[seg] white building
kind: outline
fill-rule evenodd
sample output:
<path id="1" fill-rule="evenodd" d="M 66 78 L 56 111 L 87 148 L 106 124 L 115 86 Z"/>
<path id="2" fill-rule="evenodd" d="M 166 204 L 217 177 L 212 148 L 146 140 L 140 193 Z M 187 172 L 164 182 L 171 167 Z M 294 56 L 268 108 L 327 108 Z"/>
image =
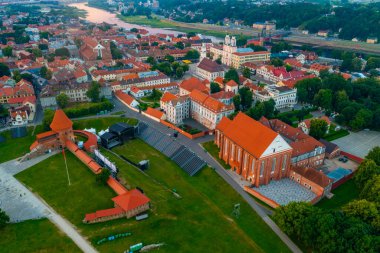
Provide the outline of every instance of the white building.
<path id="1" fill-rule="evenodd" d="M 170 122 L 177 125 L 182 124 L 184 119 L 189 118 L 190 116 L 190 101 L 188 97 L 184 96 L 180 97 L 168 92 L 165 92 L 160 101 L 160 106 L 162 110 L 166 113 L 166 119 Z"/>
<path id="2" fill-rule="evenodd" d="M 233 35 L 231 38 L 228 34 L 225 38 L 225 41 L 222 48 L 218 47 L 219 46 L 214 46 L 210 48 L 210 52 L 213 57 L 213 60 L 220 58 L 223 64 L 233 67 L 237 69 L 241 67 L 244 63 L 251 62 L 265 62 L 270 60 L 270 52 L 266 51 L 259 51 L 255 52 L 252 48 L 238 48 L 236 44 L 236 39 Z"/>
<path id="3" fill-rule="evenodd" d="M 270 86 L 266 87 L 262 90 L 253 90 L 253 97 L 255 101 L 259 101 L 261 102 L 268 101 L 272 98 L 275 102 L 275 108 L 277 109 L 288 108 L 293 108 L 294 106 L 297 102 L 297 89 L 292 89 L 286 86 Z"/>
<path id="4" fill-rule="evenodd" d="M 202 78 L 205 79 L 209 80 L 211 83 L 215 78 L 220 77 L 224 78 L 225 71 L 224 70 L 222 66 L 211 60 L 207 58 L 203 58 L 197 66 L 196 70 L 196 74 Z"/>

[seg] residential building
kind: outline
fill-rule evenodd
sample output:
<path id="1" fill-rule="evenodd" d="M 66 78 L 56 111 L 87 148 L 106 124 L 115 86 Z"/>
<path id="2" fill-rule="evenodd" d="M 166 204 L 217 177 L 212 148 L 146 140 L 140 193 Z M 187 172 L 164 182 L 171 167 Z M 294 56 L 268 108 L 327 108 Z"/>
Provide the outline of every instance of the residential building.
<path id="1" fill-rule="evenodd" d="M 312 119 L 308 119 L 301 121 L 298 125 L 298 127 L 306 134 L 310 134 L 310 132 L 311 120 L 314 120 Z M 326 133 L 330 132 L 329 131 L 329 130 L 331 123 L 330 119 L 326 116 L 323 116 L 318 119 L 324 120 L 327 124 L 327 126 Z"/>
<path id="2" fill-rule="evenodd" d="M 177 96 L 169 92 L 165 92 L 162 97 L 160 101 L 160 106 L 162 110 L 166 113 L 166 119 L 170 122 L 176 125 L 178 125 L 182 124 L 184 119 L 190 118 L 190 100 L 188 96 Z"/>
<path id="3" fill-rule="evenodd" d="M 273 31 L 276 30 L 276 24 L 274 22 L 270 22 L 266 21 L 266 22 L 262 23 L 264 22 L 257 22 L 252 25 L 253 28 L 256 29 L 269 31 Z"/>
<path id="4" fill-rule="evenodd" d="M 270 60 L 270 52 L 266 51 L 259 51 L 255 52 L 250 48 L 238 48 L 236 44 L 236 37 L 230 37 L 228 34 L 225 38 L 223 47 L 215 46 L 210 48 L 210 52 L 213 57 L 213 60 L 220 58 L 223 64 L 233 67 L 237 69 L 241 67 L 244 63 L 251 62 L 265 62 Z"/>
<path id="5" fill-rule="evenodd" d="M 224 77 L 225 72 L 223 67 L 214 61 L 211 60 L 207 58 L 203 58 L 199 64 L 197 66 L 196 70 L 196 74 L 204 79 L 206 79 L 211 82 L 216 78 L 219 77 L 225 78 Z"/>
<path id="6" fill-rule="evenodd" d="M 262 89 L 253 90 L 253 97 L 255 101 L 259 101 L 261 102 L 268 101 L 272 98 L 275 102 L 275 108 L 277 109 L 288 108 L 292 108 L 296 105 L 297 101 L 297 89 L 292 89 L 286 86 L 280 86 L 270 85 L 272 86 L 267 86 Z"/>
<path id="7" fill-rule="evenodd" d="M 278 119 L 273 119 L 269 120 L 264 117 L 263 116 L 260 120 L 261 123 L 281 135 L 293 149 L 291 160 L 292 166 L 305 167 L 309 167 L 314 168 L 319 167 L 323 164 L 325 156 L 325 145 L 318 141 L 312 137 L 304 133 L 301 129 L 293 127 L 285 123 Z"/>
<path id="8" fill-rule="evenodd" d="M 105 60 L 112 60 L 112 56 L 110 48 L 110 41 L 106 40 L 103 40 L 99 41 L 96 39 L 92 37 L 86 37 L 82 39 L 83 43 L 79 50 L 79 54 L 82 59 L 86 61 Z"/>
<path id="9" fill-rule="evenodd" d="M 179 95 L 182 96 L 188 95 L 194 90 L 198 90 L 207 94 L 210 92 L 209 85 L 210 84 L 208 80 L 204 80 L 202 81 L 199 79 L 195 77 L 192 77 L 183 81 L 179 84 L 179 91 L 180 89 Z"/>
<path id="10" fill-rule="evenodd" d="M 209 129 L 215 129 L 216 126 L 221 120 L 224 116 L 226 117 L 234 112 L 234 108 L 233 104 L 227 105 L 223 103 L 209 95 L 195 89 L 191 92 L 189 96 L 191 101 L 191 106 L 190 110 L 191 114 L 191 118 L 197 121 Z"/>
<path id="11" fill-rule="evenodd" d="M 261 185 L 267 184 L 272 180 L 278 180 L 287 177 L 290 169 L 290 160 L 292 152 L 292 148 L 287 143 L 279 134 L 241 112 L 232 120 L 224 117 L 217 126 L 215 130 L 215 144 L 220 148 L 219 157 L 231 167 L 231 169 L 243 179 L 249 181 L 257 187 Z"/>

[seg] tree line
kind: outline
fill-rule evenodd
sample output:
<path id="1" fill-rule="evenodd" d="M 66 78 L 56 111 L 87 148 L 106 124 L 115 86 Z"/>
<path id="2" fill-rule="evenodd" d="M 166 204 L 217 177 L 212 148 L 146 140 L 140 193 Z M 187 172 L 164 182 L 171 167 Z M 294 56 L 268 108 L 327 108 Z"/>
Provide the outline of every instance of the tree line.
<path id="1" fill-rule="evenodd" d="M 326 71 L 322 71 L 319 78 L 304 79 L 296 83 L 298 102 L 312 104 L 325 109 L 328 117 L 333 112 L 340 113 L 334 118 L 338 124 L 344 124 L 355 130 L 360 130 L 366 128 L 380 129 L 380 80 L 373 78 L 366 78 L 353 81 L 344 79 L 340 74 L 335 73 L 331 74 Z"/>
<path id="2" fill-rule="evenodd" d="M 273 217 L 275 221 L 284 232 L 296 240 L 304 247 L 314 252 L 332 253 L 361 252 L 373 253 L 380 252 L 380 195 L 378 194 L 380 190 L 380 147 L 376 147 L 370 151 L 366 158 L 360 165 L 353 179 L 357 187 L 360 191 L 359 198 L 352 200 L 337 210 L 331 209 L 324 209 L 317 207 L 305 202 L 293 202 L 276 209 Z"/>

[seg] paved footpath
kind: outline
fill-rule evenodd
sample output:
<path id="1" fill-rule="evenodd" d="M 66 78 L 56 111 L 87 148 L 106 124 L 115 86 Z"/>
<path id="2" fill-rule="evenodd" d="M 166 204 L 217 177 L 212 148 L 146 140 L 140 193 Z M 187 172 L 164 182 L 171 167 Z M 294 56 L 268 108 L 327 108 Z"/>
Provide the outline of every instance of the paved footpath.
<path id="1" fill-rule="evenodd" d="M 37 219 L 45 217 L 49 219 L 53 223 L 70 238 L 71 238 L 78 247 L 85 253 L 95 253 L 97 252 L 88 241 L 79 234 L 71 223 L 65 219 L 56 212 L 49 205 L 19 182 L 14 176 L 16 174 L 32 166 L 53 155 L 54 154 L 47 154 L 31 160 L 26 161 L 21 163 L 16 160 L 13 160 L 0 164 L 0 207 L 9 214 L 12 222 L 18 222 L 30 219 Z"/>

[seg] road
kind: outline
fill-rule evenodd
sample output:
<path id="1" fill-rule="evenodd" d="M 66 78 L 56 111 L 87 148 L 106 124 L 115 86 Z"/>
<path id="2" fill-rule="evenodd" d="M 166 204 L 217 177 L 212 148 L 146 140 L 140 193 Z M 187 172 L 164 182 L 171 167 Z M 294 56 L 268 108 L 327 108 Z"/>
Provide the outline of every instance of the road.
<path id="1" fill-rule="evenodd" d="M 294 244 L 288 236 L 282 232 L 280 228 L 270 219 L 269 215 L 271 212 L 261 205 L 259 204 L 246 192 L 244 190 L 238 182 L 233 179 L 219 163 L 202 148 L 200 144 L 204 142 L 210 141 L 214 139 L 214 137 L 209 135 L 193 140 L 187 138 L 182 135 L 178 135 L 177 141 L 189 148 L 205 161 L 210 167 L 214 168 L 217 173 L 237 192 L 243 197 L 243 198 L 251 207 L 263 220 L 281 239 L 289 248 L 292 252 L 299 253 L 303 252 Z M 116 99 L 113 99 L 113 103 L 115 104 L 116 108 L 123 108 L 123 111 L 125 111 L 125 116 L 138 119 L 138 120 L 147 122 L 150 125 L 163 133 L 172 135 L 175 131 L 136 112 L 131 110 Z"/>
<path id="2" fill-rule="evenodd" d="M 4 183 L 8 187 L 7 191 L 17 192 L 20 198 L 15 201 L 23 203 L 17 203 L 17 207 L 23 210 L 17 210 L 18 214 L 17 215 L 18 221 L 32 218 L 29 216 L 33 215 L 37 218 L 46 217 L 71 239 L 83 252 L 90 253 L 95 253 L 97 252 L 89 242 L 83 237 L 79 233 L 72 224 L 61 216 L 40 197 L 32 192 L 15 178 L 14 175 L 50 157 L 54 153 L 37 157 L 37 158 L 20 163 L 16 159 L 0 164 L 0 188 Z M 8 206 L 4 206 L 5 210 L 12 210 L 12 200 L 8 200 L 7 202 L 0 203 L 0 207 L 3 204 Z M 16 214 L 10 213 L 11 216 Z"/>

